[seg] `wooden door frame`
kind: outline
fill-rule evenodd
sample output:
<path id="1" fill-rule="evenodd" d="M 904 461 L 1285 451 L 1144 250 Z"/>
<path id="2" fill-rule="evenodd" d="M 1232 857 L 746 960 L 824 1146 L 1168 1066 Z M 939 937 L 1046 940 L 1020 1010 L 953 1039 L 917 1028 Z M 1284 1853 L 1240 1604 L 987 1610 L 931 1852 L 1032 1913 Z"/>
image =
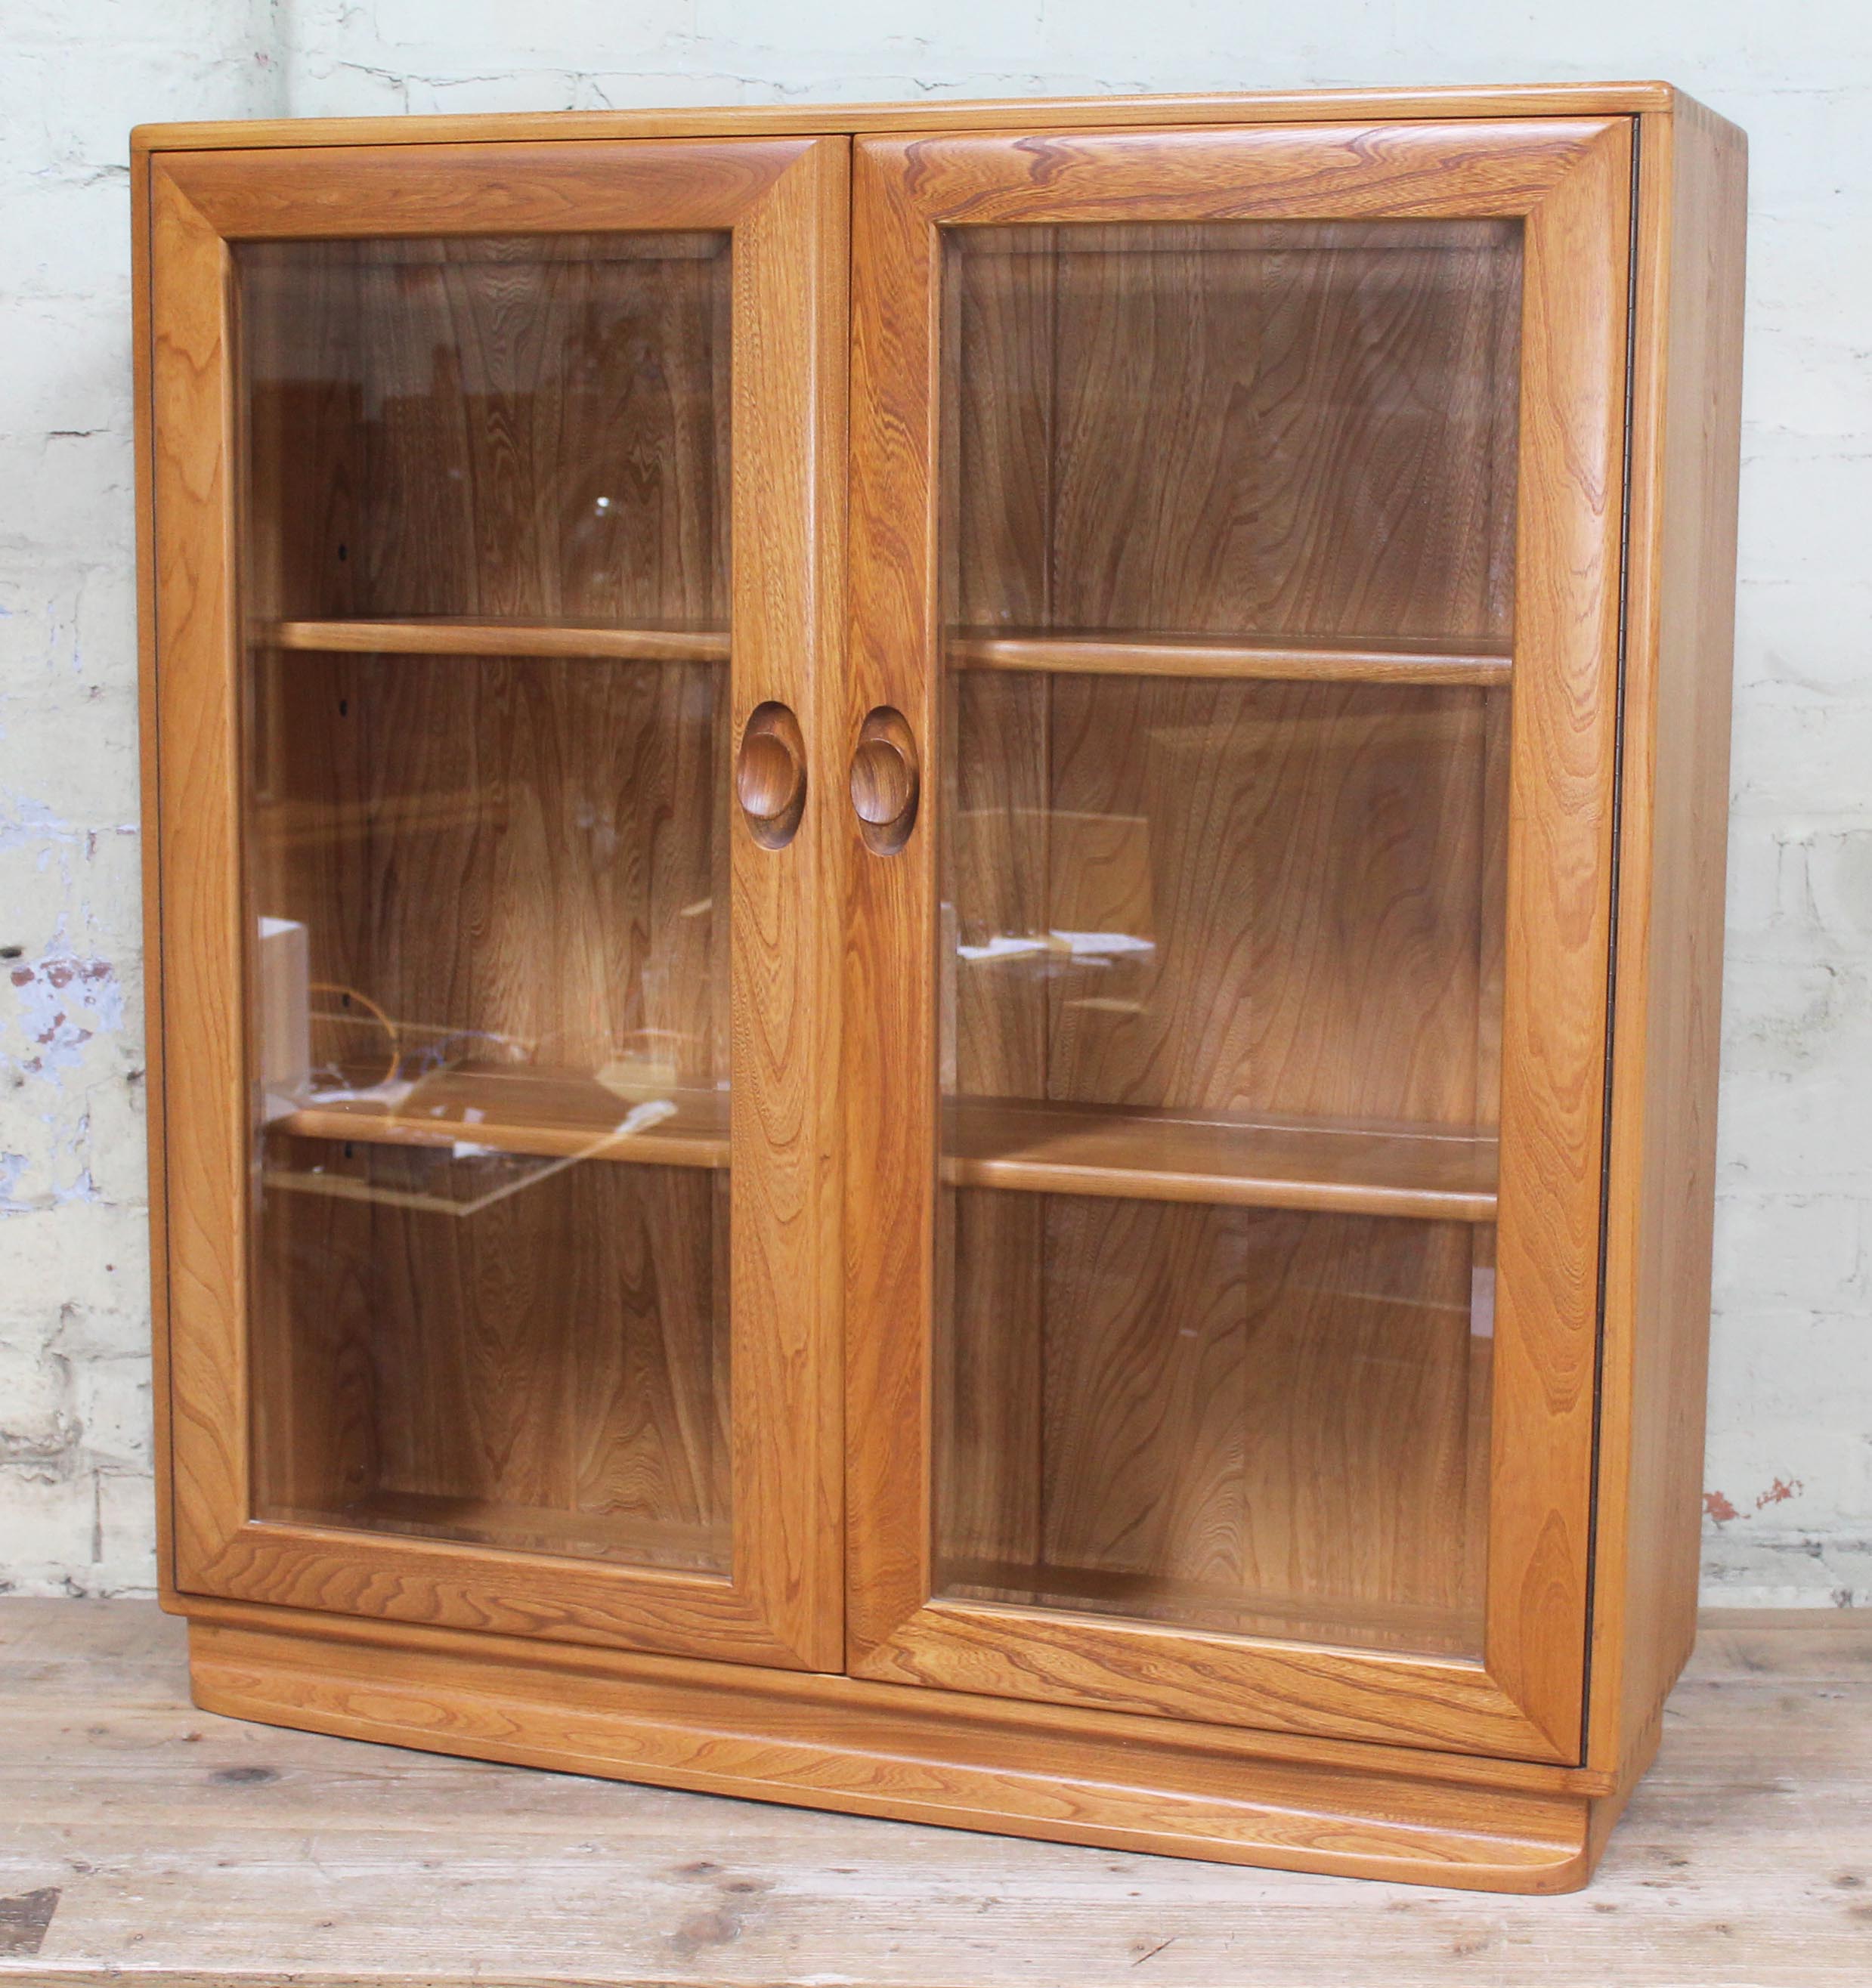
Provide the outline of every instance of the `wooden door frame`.
<path id="1" fill-rule="evenodd" d="M 235 332 L 231 243 L 242 240 L 657 230 L 728 230 L 733 280 L 731 738 L 757 704 L 778 698 L 796 711 L 813 768 L 834 764 L 841 740 L 848 143 L 841 137 L 266 149 L 165 153 L 151 160 L 138 258 L 147 276 L 148 394 L 141 438 L 152 485 L 154 611 L 144 654 L 159 780 L 147 800 L 160 902 L 151 971 L 161 990 L 169 1444 L 164 1462 L 173 1591 L 793 1668 L 837 1668 L 842 1648 L 839 1210 L 836 1094 L 843 824 L 828 793 L 810 793 L 800 830 L 784 850 L 760 847 L 735 820 L 732 833 L 732 1574 L 726 1579 L 252 1519 L 246 1328 L 253 1108 L 246 1074 L 240 833 L 241 606 L 237 597 Z"/>
<path id="2" fill-rule="evenodd" d="M 1525 224 L 1514 742 L 1511 768 L 1501 1205 L 1484 1654 L 1480 1662 L 1295 1645 L 1000 1604 L 932 1600 L 931 1418 L 937 1123 L 935 823 L 926 818 L 897 856 L 875 856 L 854 844 L 846 953 L 848 1668 L 855 1676 L 1536 1760 L 1576 1762 L 1581 1756 L 1589 1594 L 1633 122 L 1625 117 L 862 138 L 855 143 L 852 281 L 850 696 L 846 739 L 880 705 L 900 710 L 921 742 L 924 794 L 941 793 L 937 564 L 940 236 L 946 226 L 1252 219 L 1518 218 Z"/>

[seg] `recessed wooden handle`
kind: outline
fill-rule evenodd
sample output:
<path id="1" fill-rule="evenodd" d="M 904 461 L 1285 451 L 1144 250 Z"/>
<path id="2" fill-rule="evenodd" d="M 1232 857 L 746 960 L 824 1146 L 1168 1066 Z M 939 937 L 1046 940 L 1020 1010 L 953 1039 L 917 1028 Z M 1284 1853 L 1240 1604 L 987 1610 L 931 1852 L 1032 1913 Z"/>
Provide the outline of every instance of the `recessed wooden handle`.
<path id="1" fill-rule="evenodd" d="M 736 793 L 751 835 L 765 847 L 780 849 L 790 841 L 799 825 L 806 796 L 807 776 L 803 737 L 795 715 L 785 705 L 771 702 L 760 704 L 750 715 L 743 732 L 736 771 Z"/>
<path id="2" fill-rule="evenodd" d="M 875 853 L 892 855 L 905 847 L 916 818 L 920 784 L 918 756 L 912 734 L 902 714 L 887 706 L 872 711 L 864 720 L 851 765 L 849 782 L 851 798 L 865 844 Z"/>

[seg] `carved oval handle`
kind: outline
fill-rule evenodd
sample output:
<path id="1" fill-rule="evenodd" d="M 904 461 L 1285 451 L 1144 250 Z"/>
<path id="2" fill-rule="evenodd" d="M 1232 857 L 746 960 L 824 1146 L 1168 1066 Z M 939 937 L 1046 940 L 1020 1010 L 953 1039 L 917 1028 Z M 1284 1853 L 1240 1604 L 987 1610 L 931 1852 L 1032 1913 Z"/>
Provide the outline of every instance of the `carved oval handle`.
<path id="1" fill-rule="evenodd" d="M 736 795 L 750 833 L 762 846 L 777 850 L 791 840 L 802 816 L 807 783 L 803 736 L 794 713 L 784 704 L 770 701 L 755 708 L 744 729 L 736 771 Z"/>
<path id="2" fill-rule="evenodd" d="M 915 742 L 907 721 L 894 708 L 880 707 L 870 712 L 863 722 L 850 767 L 849 789 L 863 840 L 875 854 L 893 854 L 903 849 L 915 823 L 919 795 L 919 767 Z"/>

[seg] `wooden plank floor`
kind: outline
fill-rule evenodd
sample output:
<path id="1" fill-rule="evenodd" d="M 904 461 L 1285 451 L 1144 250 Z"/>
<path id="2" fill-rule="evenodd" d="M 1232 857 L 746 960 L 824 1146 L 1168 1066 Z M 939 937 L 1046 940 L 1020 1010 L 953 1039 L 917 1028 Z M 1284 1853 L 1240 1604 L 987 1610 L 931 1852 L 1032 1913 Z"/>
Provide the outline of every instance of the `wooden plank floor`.
<path id="1" fill-rule="evenodd" d="M 1116 1983 L 1188 1988 L 1415 1988 L 1467 1983 L 1555 1988 L 1818 1988 L 1872 1983 L 1872 1612 L 1716 1616 L 1670 1707 L 1661 1758 L 1617 1831 L 1594 1886 L 1559 1899 L 1508 1898 L 1211 1866 L 839 1817 L 465 1762 L 224 1721 L 187 1705 L 181 1628 L 146 1603 L 0 1601 L 0 1981 L 384 1984 L 815 1984 L 817 1988 L 1109 1988 Z"/>

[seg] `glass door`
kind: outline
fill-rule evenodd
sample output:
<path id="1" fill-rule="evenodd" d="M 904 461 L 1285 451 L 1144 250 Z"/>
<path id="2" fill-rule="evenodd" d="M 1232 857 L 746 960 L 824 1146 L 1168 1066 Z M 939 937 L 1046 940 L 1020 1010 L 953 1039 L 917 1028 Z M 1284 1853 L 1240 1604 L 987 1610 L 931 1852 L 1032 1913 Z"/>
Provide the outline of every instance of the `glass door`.
<path id="1" fill-rule="evenodd" d="M 912 571 L 875 486 L 855 511 L 861 703 L 897 715 L 919 769 L 922 824 L 860 868 L 861 943 L 927 962 L 906 999 L 851 1018 L 889 1031 L 860 1060 L 917 1121 L 899 1161 L 926 1185 L 914 1218 L 922 1249 L 872 1265 L 860 1338 L 896 1303 L 922 1320 L 921 1427 L 855 1466 L 854 1662 L 865 1672 L 1098 1705 L 1560 1759 L 1577 1756 L 1582 1695 L 1614 687 L 1627 132 L 1605 123 L 1109 136 L 1082 141 L 860 143 L 858 350 L 894 353 L 890 330 L 933 316 L 920 489 L 935 549 Z M 914 396 L 907 350 L 858 373 L 856 483 Z M 855 1428 L 899 1398 L 909 1366 L 882 1334 L 858 1357 Z M 912 671 L 869 613 L 891 560 L 923 610 Z M 854 1232 L 888 1161 L 868 1153 L 853 1164 Z"/>
<path id="2" fill-rule="evenodd" d="M 388 148 L 362 187 L 329 154 L 182 161 L 157 188 L 178 221 L 185 205 L 207 237 L 192 263 L 157 236 L 159 357 L 167 303 L 179 318 L 203 289 L 225 307 L 218 357 L 231 410 L 215 460 L 225 482 L 195 521 L 205 541 L 225 509 L 234 551 L 217 577 L 226 647 L 183 623 L 171 584 L 165 718 L 215 698 L 239 857 L 214 908 L 234 910 L 228 986 L 171 984 L 171 1034 L 233 1022 L 213 1074 L 241 1100 L 228 1153 L 238 1185 L 239 1240 L 222 1273 L 237 1304 L 183 1302 L 175 1369 L 181 1448 L 222 1467 L 194 1418 L 210 1342 L 230 1345 L 242 1394 L 228 1456 L 205 1499 L 178 1474 L 181 1584 L 244 1598 L 824 1667 L 838 1662 L 834 1219 L 814 1164 L 834 1080 L 819 1047 L 828 990 L 811 935 L 834 917 L 824 810 L 808 810 L 807 732 L 830 712 L 836 655 L 814 614 L 839 546 L 779 545 L 763 520 L 814 507 L 841 469 L 811 356 L 827 331 L 817 284 L 835 275 L 843 143 L 489 147 L 459 167 L 445 149 Z M 167 817 L 168 887 L 205 898 Z"/>

